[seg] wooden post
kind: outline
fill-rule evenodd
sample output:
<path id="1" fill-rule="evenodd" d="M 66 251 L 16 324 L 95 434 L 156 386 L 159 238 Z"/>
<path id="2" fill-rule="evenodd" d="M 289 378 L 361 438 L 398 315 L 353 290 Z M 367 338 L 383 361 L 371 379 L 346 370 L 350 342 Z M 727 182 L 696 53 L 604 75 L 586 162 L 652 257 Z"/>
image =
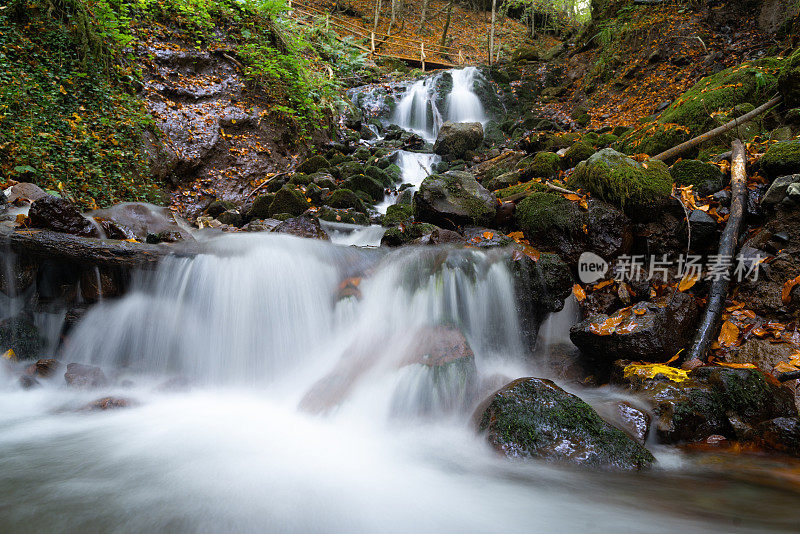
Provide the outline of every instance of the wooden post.
<path id="1" fill-rule="evenodd" d="M 371 33 L 371 53 L 375 54 L 375 33 L 373 30 Z"/>
<path id="2" fill-rule="evenodd" d="M 326 20 L 325 27 L 326 31 L 329 31 L 330 21 L 330 13 L 326 14 Z"/>
<path id="3" fill-rule="evenodd" d="M 459 50 L 459 54 L 458 59 L 460 65 L 463 65 L 465 61 L 464 55 L 462 50 Z"/>
<path id="4" fill-rule="evenodd" d="M 421 60 L 421 64 L 423 72 L 425 71 L 425 57 L 424 46 L 424 42 L 420 42 Z"/>

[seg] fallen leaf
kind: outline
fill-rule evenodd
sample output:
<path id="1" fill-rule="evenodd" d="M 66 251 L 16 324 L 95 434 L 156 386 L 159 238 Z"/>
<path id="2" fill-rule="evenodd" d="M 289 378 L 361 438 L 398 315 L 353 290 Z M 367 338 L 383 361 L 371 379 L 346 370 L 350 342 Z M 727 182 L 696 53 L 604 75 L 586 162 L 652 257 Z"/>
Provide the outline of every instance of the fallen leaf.
<path id="1" fill-rule="evenodd" d="M 592 290 L 595 291 L 599 290 L 610 285 L 614 283 L 614 281 L 612 280 L 605 280 L 598 283 L 592 287 Z"/>
<path id="2" fill-rule="evenodd" d="M 699 279 L 699 275 L 692 275 L 688 272 L 681 280 L 678 285 L 678 289 L 680 292 L 684 292 L 692 288 L 696 284 Z"/>
<path id="3" fill-rule="evenodd" d="M 490 231 L 486 231 L 482 233 L 483 238 L 487 240 L 491 240 L 494 236 L 494 233 Z"/>
<path id="4" fill-rule="evenodd" d="M 739 328 L 730 321 L 728 320 L 723 323 L 718 340 L 719 345 L 722 347 L 731 347 L 737 344 L 740 332 Z"/>
<path id="5" fill-rule="evenodd" d="M 757 368 L 754 364 L 750 363 L 733 363 L 717 361 L 716 365 L 729 368 L 744 369 L 755 369 Z"/>
<path id="6" fill-rule="evenodd" d="M 574 284 L 573 289 L 573 293 L 578 301 L 581 302 L 586 299 L 586 295 L 585 291 L 580 284 Z"/>
<path id="7" fill-rule="evenodd" d="M 783 285 L 781 299 L 784 304 L 788 304 L 791 300 L 791 293 L 793 289 L 796 285 L 800 284 L 800 274 L 796 277 L 788 281 Z"/>
<path id="8" fill-rule="evenodd" d="M 13 349 L 8 349 L 7 351 L 3 353 L 1 357 L 8 360 L 13 361 L 17 361 L 17 357 Z"/>

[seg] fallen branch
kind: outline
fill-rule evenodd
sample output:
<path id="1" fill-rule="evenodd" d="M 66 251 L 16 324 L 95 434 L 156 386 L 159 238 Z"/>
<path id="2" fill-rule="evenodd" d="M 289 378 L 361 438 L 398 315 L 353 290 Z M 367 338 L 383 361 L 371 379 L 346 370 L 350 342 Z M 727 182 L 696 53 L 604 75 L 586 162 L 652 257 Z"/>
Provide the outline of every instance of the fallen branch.
<path id="1" fill-rule="evenodd" d="M 504 202 L 516 202 L 523 199 L 532 194 L 539 191 L 533 189 L 528 189 L 528 190 L 505 197 L 501 199 Z M 545 182 L 544 185 L 548 188 L 554 191 L 565 194 L 573 194 L 577 195 L 577 193 L 573 191 L 554 185 L 548 182 Z"/>
<path id="2" fill-rule="evenodd" d="M 663 152 L 649 159 L 665 161 L 675 157 L 699 145 L 704 142 L 711 140 L 731 130 L 748 122 L 767 111 L 779 103 L 783 97 L 777 96 L 768 102 L 757 108 L 721 126 L 687 141 Z"/>
<path id="3" fill-rule="evenodd" d="M 727 267 L 725 272 L 713 279 L 709 292 L 707 305 L 696 335 L 688 354 L 687 363 L 704 362 L 706 355 L 711 344 L 716 337 L 719 329 L 722 313 L 730 285 L 730 277 L 733 260 L 737 247 L 738 237 L 741 230 L 747 193 L 746 182 L 746 157 L 744 145 L 740 139 L 735 139 L 732 144 L 731 188 L 732 198 L 729 218 L 720 239 L 718 251 L 719 256 L 724 261 L 729 259 L 731 264 Z"/>
<path id="4" fill-rule="evenodd" d="M 251 196 L 261 189 L 265 185 L 271 182 L 275 178 L 289 174 L 289 171 L 285 171 L 274 175 L 260 184 L 249 193 L 245 199 L 245 201 L 249 200 Z"/>

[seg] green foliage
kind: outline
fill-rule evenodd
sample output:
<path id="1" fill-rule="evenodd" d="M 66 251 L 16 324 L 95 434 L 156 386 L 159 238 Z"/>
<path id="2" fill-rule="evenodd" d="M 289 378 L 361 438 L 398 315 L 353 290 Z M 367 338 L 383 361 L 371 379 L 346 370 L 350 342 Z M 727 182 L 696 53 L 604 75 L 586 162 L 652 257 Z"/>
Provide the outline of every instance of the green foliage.
<path id="1" fill-rule="evenodd" d="M 518 225 L 528 239 L 534 239 L 551 229 L 563 230 L 569 233 L 579 231 L 581 218 L 577 207 L 561 195 L 553 192 L 533 192 L 519 203 L 515 211 L 515 218 Z"/>
<path id="2" fill-rule="evenodd" d="M 153 125 L 141 101 L 133 95 L 128 83 L 136 77 L 136 72 L 124 65 L 106 39 L 120 32 L 117 26 L 100 22 L 77 0 L 53 2 L 43 0 L 24 3 L 16 1 L 9 9 L 0 11 L 0 181 L 7 179 L 33 182 L 45 189 L 60 191 L 85 207 L 106 206 L 122 200 L 160 201 L 160 185 L 149 177 L 141 148 L 143 133 Z"/>

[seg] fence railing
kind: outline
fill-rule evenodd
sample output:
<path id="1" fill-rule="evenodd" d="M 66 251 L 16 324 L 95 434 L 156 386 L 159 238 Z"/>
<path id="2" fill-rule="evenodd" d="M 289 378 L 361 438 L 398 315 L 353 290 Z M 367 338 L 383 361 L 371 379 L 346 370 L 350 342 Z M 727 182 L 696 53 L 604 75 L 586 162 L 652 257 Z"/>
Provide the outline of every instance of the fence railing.
<path id="1" fill-rule="evenodd" d="M 369 45 L 365 46 L 357 43 L 350 43 L 360 49 L 374 55 L 414 61 L 419 61 L 424 71 L 427 62 L 450 66 L 463 65 L 467 61 L 461 48 L 444 45 L 428 43 L 427 48 L 424 41 L 411 39 L 405 37 L 367 30 L 350 22 L 346 19 L 309 5 L 293 0 L 287 1 L 291 16 L 303 23 L 302 17 L 313 19 L 319 23 L 324 24 L 326 29 L 332 29 L 345 32 L 368 41 Z"/>

